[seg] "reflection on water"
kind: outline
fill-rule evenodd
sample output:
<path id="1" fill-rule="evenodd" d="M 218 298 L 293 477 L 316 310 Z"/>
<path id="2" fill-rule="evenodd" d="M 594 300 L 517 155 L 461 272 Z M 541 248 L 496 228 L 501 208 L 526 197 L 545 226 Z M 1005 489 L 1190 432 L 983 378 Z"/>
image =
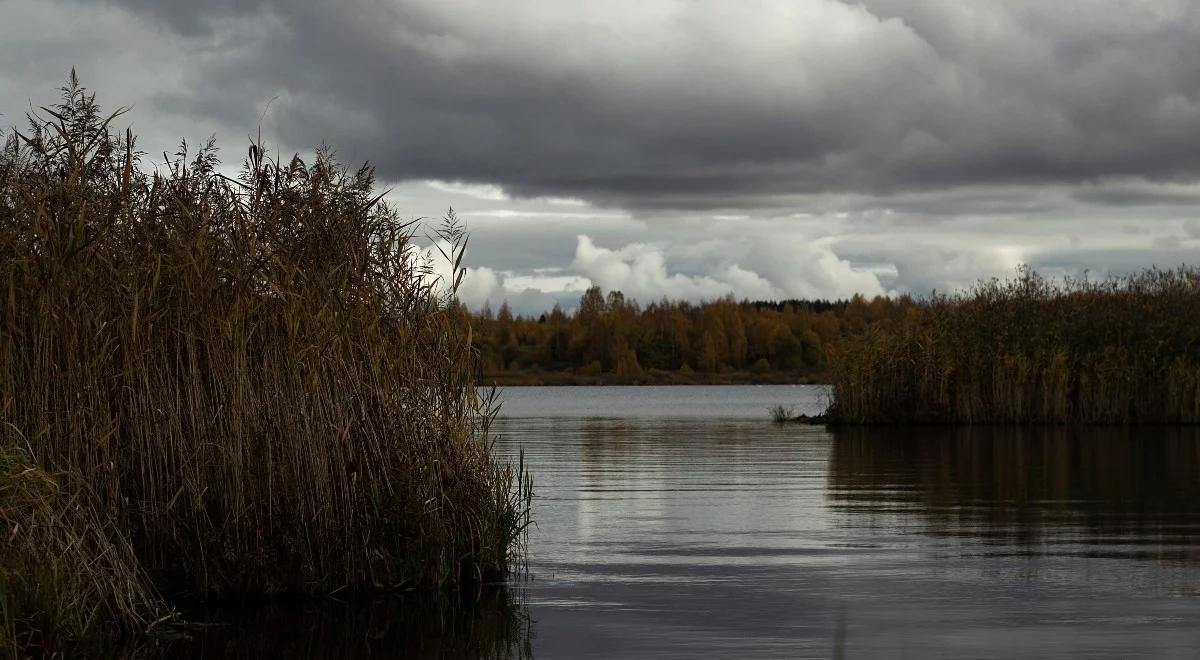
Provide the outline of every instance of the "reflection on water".
<path id="1" fill-rule="evenodd" d="M 830 496 L 834 509 L 853 514 L 855 524 L 880 524 L 884 518 L 901 516 L 921 520 L 930 535 L 978 537 L 1003 548 L 1013 544 L 1019 552 L 1038 554 L 1082 553 L 1089 556 L 1167 560 L 1195 563 L 1200 557 L 1200 429 L 1155 427 L 1142 429 L 990 428 L 846 429 L 835 434 L 830 461 Z"/>
<path id="2" fill-rule="evenodd" d="M 773 425 L 765 408 L 781 403 L 809 413 L 820 411 L 826 391 L 814 387 L 508 388 L 496 450 L 515 461 L 520 451 L 536 477 L 535 527 L 530 534 L 529 578 L 476 603 L 434 606 L 416 603 L 309 610 L 256 610 L 224 617 L 238 624 L 212 629 L 188 652 L 205 657 L 660 658 L 993 658 L 1032 657 L 1195 658 L 1200 640 L 1200 429 L 855 429 L 831 433 L 822 428 Z"/>
<path id="3" fill-rule="evenodd" d="M 508 389 L 499 449 L 512 457 L 521 448 L 538 481 L 527 599 L 532 620 L 533 657 L 869 657 L 1195 657 L 1200 644 L 1200 535 L 1200 436 L 1196 430 L 860 429 L 831 433 L 819 428 L 773 425 L 766 420 L 765 407 L 782 402 L 815 413 L 824 392 L 813 388 L 688 388 L 699 405 L 680 406 L 678 389 L 661 395 L 652 388 L 575 388 L 556 390 Z"/>
<path id="4" fill-rule="evenodd" d="M 413 596 L 382 598 L 366 603 L 329 600 L 305 603 L 262 602 L 189 613 L 189 620 L 210 622 L 190 632 L 191 640 L 174 642 L 140 655 L 179 658 L 217 658 L 255 660 L 274 658 L 340 659 L 345 658 L 423 658 L 438 659 L 481 658 L 514 659 L 530 657 L 528 617 L 523 606 L 510 590 L 491 588 L 473 597 L 453 601 Z"/>

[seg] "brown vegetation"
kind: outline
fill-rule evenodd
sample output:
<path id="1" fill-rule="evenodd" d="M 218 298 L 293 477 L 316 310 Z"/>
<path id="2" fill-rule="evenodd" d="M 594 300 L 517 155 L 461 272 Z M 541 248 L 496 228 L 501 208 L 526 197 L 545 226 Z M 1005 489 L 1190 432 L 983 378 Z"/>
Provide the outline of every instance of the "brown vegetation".
<path id="1" fill-rule="evenodd" d="M 1026 269 L 1015 280 L 983 282 L 970 291 L 955 296 L 936 296 L 906 307 L 903 314 L 842 341 L 829 353 L 833 390 L 832 417 L 841 423 L 900 423 L 923 422 L 983 424 L 1054 423 L 1200 423 L 1200 334 L 1194 321 L 1200 317 L 1200 270 L 1183 267 L 1175 270 L 1155 270 L 1101 281 L 1071 280 L 1056 285 Z"/>
<path id="2" fill-rule="evenodd" d="M 805 420 L 811 423 L 965 423 L 969 424 L 1080 423 L 1200 423 L 1200 334 L 1192 320 L 1200 317 L 1200 270 L 1183 267 L 1103 280 L 1067 279 L 1055 284 L 1024 268 L 1015 279 L 986 281 L 959 295 L 936 295 L 920 300 L 907 296 L 837 301 L 738 302 L 728 298 L 698 304 L 662 301 L 643 307 L 614 291 L 604 296 L 598 287 L 587 290 L 573 316 L 558 308 L 535 319 L 514 316 L 505 304 L 496 315 L 486 309 L 470 318 L 489 382 L 504 384 L 716 384 L 830 382 L 834 398 L 828 414 Z"/>
<path id="3" fill-rule="evenodd" d="M 191 154 L 184 145 L 162 171 L 144 172 L 132 133 L 119 134 L 72 76 L 61 103 L 32 117 L 27 134 L 11 133 L 0 157 L 0 553 L 0 647 L 43 648 L 102 632 L 140 633 L 170 615 L 169 596 L 344 592 L 477 581 L 507 571 L 527 520 L 529 485 L 516 468 L 494 462 L 488 431 L 495 405 L 476 390 L 477 354 L 471 349 L 469 331 L 451 312 L 453 291 L 437 289 L 411 242 L 414 228 L 379 201 L 370 168 L 347 169 L 322 150 L 312 162 L 272 160 L 254 143 L 236 180 L 221 175 L 212 143 Z M 452 221 L 443 232 L 458 267 L 462 233 Z"/>
<path id="4" fill-rule="evenodd" d="M 475 343 L 482 355 L 486 380 L 510 384 L 671 384 L 792 383 L 822 381 L 826 346 L 845 333 L 866 326 L 872 304 L 860 297 L 835 304 L 823 301 L 741 302 L 728 298 L 696 304 L 663 300 L 643 307 L 614 290 L 605 296 L 597 286 L 583 294 L 577 312 L 569 315 L 559 307 L 534 319 L 513 315 L 506 304 L 495 315 L 487 308 L 469 318 L 476 331 Z"/>

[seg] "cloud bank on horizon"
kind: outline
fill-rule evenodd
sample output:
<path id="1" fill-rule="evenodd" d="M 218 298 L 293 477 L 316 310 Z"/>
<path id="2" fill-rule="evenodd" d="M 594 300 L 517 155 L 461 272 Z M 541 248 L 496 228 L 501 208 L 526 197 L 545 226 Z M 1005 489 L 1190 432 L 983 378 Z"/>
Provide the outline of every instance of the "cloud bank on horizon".
<path id="1" fill-rule="evenodd" d="M 234 155 L 257 124 L 285 152 L 328 142 L 348 161 L 370 160 L 393 189 L 392 200 L 407 215 L 436 216 L 452 203 L 472 231 L 471 276 L 462 294 L 469 304 L 507 300 L 524 312 L 572 301 L 591 283 L 639 298 L 825 297 L 958 288 L 1026 263 L 1049 273 L 1114 272 L 1197 260 L 1200 245 L 1200 4 L 1184 0 L 974 0 L 764 0 L 753 3 L 706 0 L 523 1 L 469 0 L 217 0 L 9 0 L 0 34 L 0 108 L 8 121 L 49 100 L 71 65 L 110 104 L 133 104 L 131 119 L 151 153 L 214 133 Z"/>

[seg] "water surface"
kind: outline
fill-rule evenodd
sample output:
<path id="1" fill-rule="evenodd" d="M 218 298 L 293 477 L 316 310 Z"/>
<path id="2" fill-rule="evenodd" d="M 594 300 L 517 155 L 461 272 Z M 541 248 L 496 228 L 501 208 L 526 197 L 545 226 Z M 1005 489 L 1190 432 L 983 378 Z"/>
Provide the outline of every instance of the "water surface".
<path id="1" fill-rule="evenodd" d="M 823 428 L 773 425 L 765 409 L 778 402 L 812 414 L 821 411 L 828 393 L 816 386 L 505 388 L 497 448 L 511 459 L 521 450 L 536 476 L 535 528 L 530 535 L 529 579 L 516 587 L 530 622 L 515 647 L 536 658 L 659 658 L 1198 657 L 1200 631 L 1200 437 L 1194 429 L 1085 430 L 939 429 L 827 431 Z"/>

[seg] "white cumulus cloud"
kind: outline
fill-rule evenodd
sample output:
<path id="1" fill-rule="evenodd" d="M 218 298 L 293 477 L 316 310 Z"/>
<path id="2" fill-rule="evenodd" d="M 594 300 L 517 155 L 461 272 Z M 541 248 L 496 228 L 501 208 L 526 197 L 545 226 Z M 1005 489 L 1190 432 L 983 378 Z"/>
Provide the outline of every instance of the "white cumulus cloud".
<path id="1" fill-rule="evenodd" d="M 885 293 L 877 277 L 872 271 L 857 268 L 837 255 L 821 241 L 757 241 L 747 250 L 741 250 L 749 267 L 730 258 L 731 251 L 712 245 L 706 259 L 698 259 L 695 253 L 688 255 L 701 271 L 689 274 L 669 271 L 667 252 L 662 248 L 647 244 L 634 243 L 615 249 L 598 246 L 588 235 L 579 235 L 571 268 L 605 290 L 620 290 L 627 296 L 647 301 L 664 297 L 697 301 L 731 294 L 738 298 L 759 299 L 848 297 L 856 293 L 875 295 Z"/>

